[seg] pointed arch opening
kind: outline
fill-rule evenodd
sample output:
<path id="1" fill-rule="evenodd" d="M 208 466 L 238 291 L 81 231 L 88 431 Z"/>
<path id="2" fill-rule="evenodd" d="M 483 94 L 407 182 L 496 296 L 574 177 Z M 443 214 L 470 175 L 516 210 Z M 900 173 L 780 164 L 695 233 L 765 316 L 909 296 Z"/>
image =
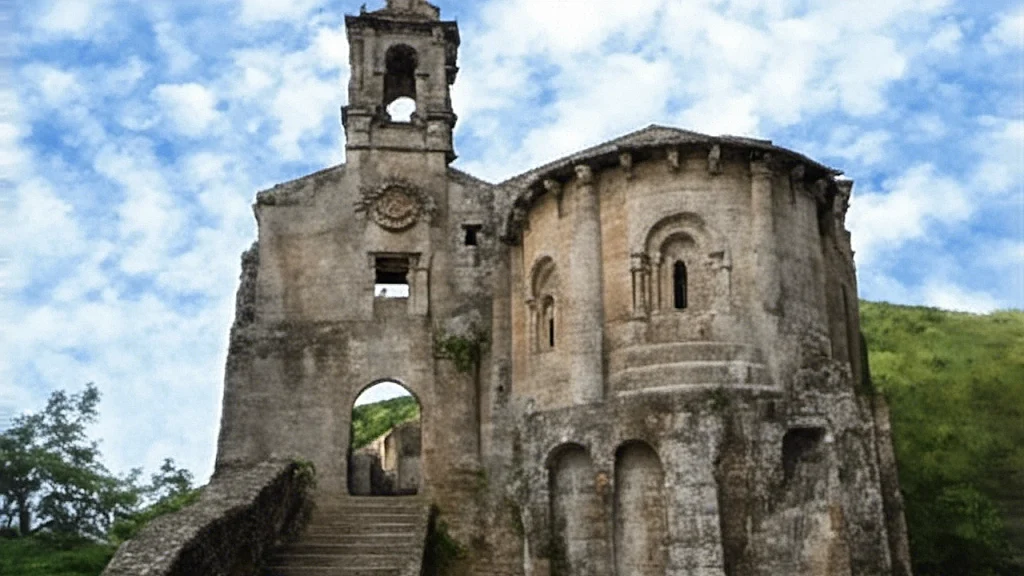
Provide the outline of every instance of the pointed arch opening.
<path id="1" fill-rule="evenodd" d="M 369 385 L 357 395 L 352 407 L 348 473 L 349 494 L 360 496 L 389 496 L 418 494 L 421 483 L 421 455 L 422 451 L 421 404 L 414 394 L 395 380 L 382 380 Z"/>

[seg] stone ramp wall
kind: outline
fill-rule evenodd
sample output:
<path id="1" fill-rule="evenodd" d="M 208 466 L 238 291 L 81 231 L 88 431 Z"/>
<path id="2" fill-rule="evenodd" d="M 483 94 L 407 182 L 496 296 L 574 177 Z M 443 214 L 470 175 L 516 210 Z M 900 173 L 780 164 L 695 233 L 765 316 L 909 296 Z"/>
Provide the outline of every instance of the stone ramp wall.
<path id="1" fill-rule="evenodd" d="M 137 537 L 122 545 L 102 576 L 238 576 L 254 574 L 266 553 L 281 538 L 297 533 L 310 512 L 312 471 L 297 463 L 274 461 L 232 471 L 215 478 L 204 488 L 198 502 L 173 514 L 158 518 L 142 530 Z"/>

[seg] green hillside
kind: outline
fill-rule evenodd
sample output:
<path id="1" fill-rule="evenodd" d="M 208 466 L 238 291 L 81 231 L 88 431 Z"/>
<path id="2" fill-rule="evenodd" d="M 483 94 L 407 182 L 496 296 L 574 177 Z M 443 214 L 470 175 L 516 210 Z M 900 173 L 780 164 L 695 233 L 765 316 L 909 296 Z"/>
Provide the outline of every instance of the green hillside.
<path id="1" fill-rule="evenodd" d="M 1012 545 L 1024 550 L 1024 312 L 1008 311 L 979 315 L 879 303 L 861 302 L 862 328 L 868 344 L 872 380 L 877 390 L 887 397 L 892 408 L 893 432 L 902 489 L 905 495 L 915 571 L 919 576 L 942 575 L 1022 574 L 1021 570 L 1008 567 L 1003 563 Z"/>
<path id="2" fill-rule="evenodd" d="M 353 449 L 364 447 L 396 425 L 419 417 L 420 409 L 416 400 L 411 396 L 404 396 L 375 403 L 358 406 L 353 409 L 352 427 Z"/>

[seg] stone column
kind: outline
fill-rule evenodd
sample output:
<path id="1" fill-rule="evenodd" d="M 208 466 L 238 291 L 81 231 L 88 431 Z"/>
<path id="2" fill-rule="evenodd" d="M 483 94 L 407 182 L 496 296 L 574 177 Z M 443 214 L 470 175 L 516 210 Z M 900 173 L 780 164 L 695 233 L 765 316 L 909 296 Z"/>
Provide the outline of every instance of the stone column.
<path id="1" fill-rule="evenodd" d="M 594 185 L 592 168 L 579 164 L 575 168 L 577 179 L 573 218 L 574 232 L 570 246 L 568 270 L 568 281 L 562 291 L 568 298 L 566 339 L 570 360 L 570 384 L 573 404 L 582 404 L 600 401 L 603 397 L 603 306 L 601 230 L 600 225 L 599 199 Z"/>
<path id="2" fill-rule="evenodd" d="M 750 164 L 751 176 L 751 211 L 752 215 L 751 240 L 755 256 L 756 285 L 764 310 L 773 313 L 778 311 L 780 292 L 778 262 L 775 245 L 772 182 L 772 171 L 770 167 L 770 155 L 765 154 L 752 160 Z"/>

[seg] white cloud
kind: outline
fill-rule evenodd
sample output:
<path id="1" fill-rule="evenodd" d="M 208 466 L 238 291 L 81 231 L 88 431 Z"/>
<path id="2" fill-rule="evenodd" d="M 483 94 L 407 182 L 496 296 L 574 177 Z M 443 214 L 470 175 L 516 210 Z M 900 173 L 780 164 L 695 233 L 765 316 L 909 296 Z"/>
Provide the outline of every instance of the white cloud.
<path id="1" fill-rule="evenodd" d="M 999 300 L 986 292 L 969 290 L 957 285 L 944 281 L 931 281 L 923 287 L 924 304 L 949 310 L 977 313 L 987 313 L 1005 306 Z"/>
<path id="2" fill-rule="evenodd" d="M 1000 16 L 997 22 L 984 38 L 983 44 L 990 53 L 1000 53 L 1014 50 L 1019 51 L 1024 50 L 1024 4 L 1008 11 Z"/>
<path id="3" fill-rule="evenodd" d="M 14 91 L 0 88 L 0 181 L 12 179 L 28 171 L 31 164 L 31 155 L 28 148 L 22 141 L 29 135 L 31 129 L 24 121 L 20 102 Z"/>
<path id="4" fill-rule="evenodd" d="M 851 126 L 844 126 L 834 130 L 831 138 L 825 149 L 825 153 L 861 163 L 867 166 L 878 164 L 888 157 L 892 151 L 887 148 L 893 137 L 891 133 L 883 130 L 877 130 L 862 132 Z"/>
<path id="5" fill-rule="evenodd" d="M 338 123 L 330 121 L 336 117 L 345 95 L 344 87 L 348 77 L 348 46 L 343 27 L 324 26 L 316 30 L 309 45 L 299 51 L 285 51 L 279 46 L 256 49 L 240 50 L 234 54 L 234 69 L 231 73 L 225 91 L 234 97 L 257 107 L 255 116 L 259 118 L 268 117 L 276 121 L 276 131 L 269 141 L 282 160 L 289 161 L 314 158 L 334 158 L 340 146 L 328 150 L 312 150 L 305 146 L 309 140 L 320 138 L 328 130 L 337 130 Z"/>
<path id="6" fill-rule="evenodd" d="M 93 34 L 105 25 L 110 17 L 110 0 L 56 0 L 43 7 L 40 16 L 36 22 L 36 27 L 45 33 L 61 36 L 69 36 L 75 38 L 84 38 Z"/>
<path id="7" fill-rule="evenodd" d="M 47 105 L 54 108 L 63 106 L 82 95 L 83 91 L 80 83 L 75 73 L 60 69 L 44 64 L 34 64 L 27 67 L 23 70 L 24 76 L 28 78 Z"/>
<path id="8" fill-rule="evenodd" d="M 50 274 L 67 260 L 86 250 L 77 220 L 71 205 L 59 197 L 50 183 L 37 177 L 19 183 L 13 190 L 13 206 L 5 208 L 4 225 L 0 227 L 0 244 L 10 259 L 5 271 L 0 291 L 15 293 L 25 287 L 40 274 Z"/>
<path id="9" fill-rule="evenodd" d="M 152 154 L 147 141 L 139 139 L 123 147 L 107 146 L 98 153 L 94 162 L 94 170 L 120 186 L 125 198 L 116 208 L 120 243 L 124 247 L 120 262 L 121 271 L 130 275 L 150 273 L 162 269 L 168 256 L 185 240 L 179 234 L 185 224 L 185 217 L 180 201 L 176 201 L 164 176 L 166 170 Z"/>
<path id="10" fill-rule="evenodd" d="M 306 15 L 315 7 L 321 4 L 323 0 L 241 0 L 241 9 L 240 18 L 243 24 L 252 25 L 278 21 L 296 21 Z"/>
<path id="11" fill-rule="evenodd" d="M 947 54 L 952 54 L 959 51 L 963 37 L 963 33 L 959 25 L 955 22 L 950 22 L 936 31 L 927 42 L 928 49 Z"/>
<path id="12" fill-rule="evenodd" d="M 181 41 L 182 31 L 170 22 L 162 21 L 154 23 L 153 27 L 156 33 L 157 43 L 166 56 L 169 67 L 168 72 L 173 75 L 180 74 L 189 70 L 198 62 L 198 57 Z"/>
<path id="13" fill-rule="evenodd" d="M 897 251 L 907 241 L 920 238 L 933 227 L 963 222 L 970 218 L 974 211 L 974 207 L 969 200 L 967 192 L 960 183 L 949 177 L 938 173 L 933 165 L 925 164 L 909 167 L 901 176 L 883 183 L 883 191 L 855 194 L 851 206 L 848 221 L 859 266 L 870 264 L 883 253 Z"/>
<path id="14" fill-rule="evenodd" d="M 1020 195 L 1024 193 L 1024 118 L 1005 118 L 986 115 L 978 120 L 978 134 L 974 141 L 974 146 L 981 157 L 981 162 L 974 175 L 972 185 L 981 196 L 989 196 L 1017 192 L 1016 202 L 1024 202 Z"/>
<path id="15" fill-rule="evenodd" d="M 152 94 L 155 101 L 164 108 L 171 124 L 180 134 L 191 137 L 198 137 L 204 134 L 207 130 L 219 117 L 217 109 L 217 98 L 209 89 L 197 83 L 186 83 L 184 84 L 161 84 L 154 88 Z"/>

